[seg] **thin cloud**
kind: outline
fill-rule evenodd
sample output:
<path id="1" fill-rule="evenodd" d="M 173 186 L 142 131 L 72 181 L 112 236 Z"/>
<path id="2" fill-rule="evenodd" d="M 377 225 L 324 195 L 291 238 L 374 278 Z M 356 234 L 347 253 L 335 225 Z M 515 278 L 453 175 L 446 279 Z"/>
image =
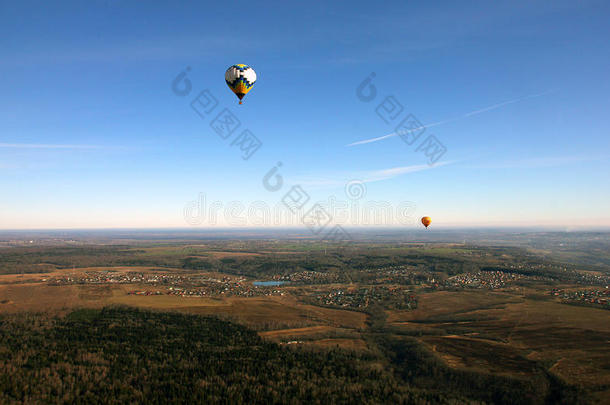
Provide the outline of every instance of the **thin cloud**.
<path id="1" fill-rule="evenodd" d="M 499 103 L 477 110 L 465 114 L 460 118 L 464 118 L 476 115 L 502 107 L 506 105 L 512 104 L 527 100 L 533 98 L 539 97 L 553 92 L 552 89 L 544 92 L 536 94 L 529 95 L 519 98 Z"/>
<path id="2" fill-rule="evenodd" d="M 454 163 L 454 161 L 439 162 L 433 165 L 424 164 L 418 165 L 404 166 L 364 172 L 338 173 L 321 177 L 313 177 L 294 179 L 293 182 L 303 186 L 315 188 L 328 188 L 345 186 L 350 180 L 357 179 L 363 183 L 368 183 L 388 180 L 403 175 L 433 169 Z"/>
<path id="3" fill-rule="evenodd" d="M 428 170 L 454 163 L 455 162 L 449 161 L 441 162 L 432 165 L 424 164 L 390 168 L 376 171 L 372 171 L 362 177 L 364 182 L 373 182 L 385 180 L 393 178 L 401 175 Z"/>
<path id="4" fill-rule="evenodd" d="M 346 146 L 353 146 L 370 143 L 376 142 L 381 140 L 399 135 L 398 133 L 393 133 L 379 137 L 369 139 L 355 142 L 349 144 Z M 452 121 L 456 120 L 455 118 L 451 120 L 447 120 L 441 121 L 434 123 L 421 126 L 410 130 L 409 132 L 411 132 L 436 126 Z"/>
<path id="5" fill-rule="evenodd" d="M 542 93 L 533 94 L 495 104 L 476 110 L 464 114 L 456 118 L 449 119 L 425 125 L 412 129 L 406 132 L 412 132 L 433 127 L 477 115 L 486 112 L 500 108 L 504 106 L 524 101 L 529 99 L 539 97 L 553 92 L 550 90 Z M 382 136 L 368 139 L 351 143 L 345 146 L 353 146 L 371 143 L 379 141 L 399 135 L 401 135 L 395 132 Z"/>
<path id="6" fill-rule="evenodd" d="M 36 144 L 14 143 L 0 143 L 0 148 L 9 148 L 32 149 L 100 149 L 103 147 L 96 145 L 86 145 L 64 144 Z"/>

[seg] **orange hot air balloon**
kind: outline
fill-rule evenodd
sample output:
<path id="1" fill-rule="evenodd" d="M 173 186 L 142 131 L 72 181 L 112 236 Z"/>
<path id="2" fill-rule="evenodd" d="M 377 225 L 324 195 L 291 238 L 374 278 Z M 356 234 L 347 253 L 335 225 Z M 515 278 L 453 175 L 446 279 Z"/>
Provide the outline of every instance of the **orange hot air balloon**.
<path id="1" fill-rule="evenodd" d="M 426 216 L 424 217 L 422 217 L 421 220 L 422 224 L 427 228 L 431 223 L 432 222 L 430 217 Z"/>

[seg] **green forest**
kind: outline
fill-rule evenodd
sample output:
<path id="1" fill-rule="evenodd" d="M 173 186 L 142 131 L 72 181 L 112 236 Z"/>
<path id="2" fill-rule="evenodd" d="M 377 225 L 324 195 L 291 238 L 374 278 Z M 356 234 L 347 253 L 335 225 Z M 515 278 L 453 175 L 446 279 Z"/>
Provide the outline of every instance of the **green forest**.
<path id="1" fill-rule="evenodd" d="M 157 403 L 231 403 L 360 402 L 404 403 L 422 399 L 442 401 L 441 396 L 407 391 L 385 369 L 371 366 L 372 358 L 340 350 L 322 352 L 288 349 L 263 341 L 254 331 L 216 318 L 174 313 L 151 312 L 125 308 L 108 308 L 100 310 L 83 309 L 73 312 L 63 318 L 48 319 L 41 315 L 3 317 L 0 329 L 0 366 L 3 371 L 0 375 L 0 403 L 123 403 L 134 402 Z"/>
<path id="2" fill-rule="evenodd" d="M 358 353 L 339 349 L 319 350 L 281 346 L 261 339 L 255 332 L 242 326 L 216 318 L 170 312 L 156 312 L 124 307 L 110 307 L 101 309 L 80 309 L 61 317 L 51 317 L 40 314 L 2 315 L 0 328 L 0 403 L 7 403 L 236 403 L 422 403 L 462 403 L 466 401 L 505 403 L 575 403 L 578 395 L 542 377 L 535 382 L 453 371 L 426 354 L 415 342 L 404 337 L 373 333 L 369 338 L 380 348 L 378 353 Z"/>

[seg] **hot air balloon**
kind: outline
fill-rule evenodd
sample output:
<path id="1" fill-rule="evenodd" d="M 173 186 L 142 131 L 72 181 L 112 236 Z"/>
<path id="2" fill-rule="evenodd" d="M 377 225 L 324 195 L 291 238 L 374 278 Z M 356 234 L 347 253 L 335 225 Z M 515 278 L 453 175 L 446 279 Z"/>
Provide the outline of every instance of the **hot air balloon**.
<path id="1" fill-rule="evenodd" d="M 239 104 L 242 104 L 242 99 L 252 88 L 257 78 L 255 71 L 250 67 L 244 64 L 235 64 L 228 68 L 225 73 L 225 80 L 230 89 L 232 90 L 239 99 Z"/>
<path id="2" fill-rule="evenodd" d="M 432 222 L 430 217 L 426 216 L 424 217 L 422 217 L 421 220 L 422 224 L 427 228 L 431 223 Z"/>

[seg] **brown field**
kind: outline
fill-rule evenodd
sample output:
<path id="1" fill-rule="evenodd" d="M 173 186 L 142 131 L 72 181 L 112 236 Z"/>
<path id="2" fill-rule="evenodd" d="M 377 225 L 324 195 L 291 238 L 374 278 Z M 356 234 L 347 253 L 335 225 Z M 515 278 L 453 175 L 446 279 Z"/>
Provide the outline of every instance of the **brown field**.
<path id="1" fill-rule="evenodd" d="M 334 330 L 334 329 L 328 326 L 315 326 L 313 327 L 297 328 L 277 330 L 268 331 L 264 332 L 260 332 L 259 335 L 263 337 L 274 338 L 289 336 L 304 336 L 313 334 L 317 334 L 323 332 L 328 332 Z"/>
<path id="2" fill-rule="evenodd" d="M 515 375 L 529 375 L 535 372 L 535 362 L 527 359 L 523 354 L 506 344 L 458 336 L 450 336 L 436 337 L 430 336 L 421 338 L 421 339 L 429 348 L 447 362 L 450 366 L 500 374 Z"/>
<path id="3" fill-rule="evenodd" d="M 0 304 L 0 312 L 21 312 L 25 311 L 44 312 L 58 312 L 71 308 L 84 306 L 97 307 L 103 306 L 107 302 L 108 296 L 108 292 L 98 293 L 100 299 L 91 299 L 92 295 L 92 291 L 84 286 L 74 285 L 60 286 L 50 286 L 37 283 L 29 284 L 0 285 L 0 295 L 1 301 L 8 300 L 6 304 Z"/>
<path id="4" fill-rule="evenodd" d="M 502 308 L 511 302 L 518 302 L 519 298 L 511 294 L 499 292 L 489 293 L 485 291 L 463 291 L 457 292 L 440 291 L 436 292 L 420 294 L 418 297 L 418 305 L 417 309 L 410 311 L 388 311 L 388 317 L 387 322 L 391 324 L 399 322 L 425 321 L 431 318 L 440 318 L 444 316 L 452 316 L 458 314 L 465 314 L 476 310 L 494 308 Z"/>
<path id="5" fill-rule="evenodd" d="M 356 351 L 365 351 L 369 349 L 365 341 L 361 339 L 344 339 L 340 338 L 334 339 L 328 338 L 330 339 L 322 339 L 309 342 L 305 342 L 304 345 L 319 347 L 330 348 L 341 348 Z"/>
<path id="6" fill-rule="evenodd" d="M 122 272 L 155 272 L 155 268 L 159 272 L 158 268 L 147 266 L 136 266 L 130 267 L 121 266 L 117 267 L 85 267 L 77 268 L 55 269 L 53 271 L 37 273 L 17 274 L 10 274 L 0 275 L 0 285 L 4 284 L 28 282 L 42 282 L 42 280 L 53 277 L 64 276 L 81 275 L 86 272 L 97 272 L 101 271 Z M 173 269 L 166 269 L 171 271 Z"/>
<path id="7" fill-rule="evenodd" d="M 260 336 L 278 343 L 289 344 L 296 342 L 299 344 L 314 347 L 323 347 L 327 348 L 341 347 L 345 349 L 353 350 L 357 351 L 368 350 L 368 347 L 362 338 L 360 333 L 354 329 L 338 328 L 327 326 L 313 326 L 311 327 L 284 329 L 278 330 L 259 332 Z"/>
<path id="8" fill-rule="evenodd" d="M 550 370 L 568 382 L 592 386 L 610 385 L 610 311 L 601 309 L 561 304 L 540 293 L 534 294 L 526 290 L 523 295 L 500 292 L 477 291 L 456 293 L 440 291 L 421 295 L 418 308 L 413 311 L 389 311 L 388 322 L 401 330 L 422 333 L 420 340 L 450 366 L 517 375 L 532 372 L 530 360 L 543 361 L 550 365 Z M 441 332 L 440 336 L 431 336 L 435 333 Z"/>
<path id="9" fill-rule="evenodd" d="M 366 327 L 366 315 L 359 312 L 319 307 L 299 304 L 297 300 L 291 297 L 258 297 L 246 298 L 238 297 L 216 298 L 186 297 L 168 295 L 154 296 L 145 296 L 127 295 L 128 291 L 136 289 L 154 290 L 154 288 L 130 284 L 102 285 L 64 285 L 58 286 L 48 285 L 38 282 L 20 282 L 16 284 L 0 284 L 0 308 L 0 312 L 40 311 L 49 312 L 57 312 L 72 308 L 85 307 L 99 307 L 109 305 L 127 305 L 146 308 L 183 311 L 193 313 L 224 316 L 260 329 L 284 329 L 288 327 L 323 326 L 328 327 L 357 329 Z M 32 275 L 23 275 L 29 279 Z"/>
<path id="10" fill-rule="evenodd" d="M 207 254 L 212 257 L 218 259 L 224 258 L 241 257 L 255 257 L 262 256 L 262 254 L 260 253 L 232 251 L 211 251 L 207 252 Z"/>
<path id="11" fill-rule="evenodd" d="M 387 311 L 387 325 L 411 334 L 449 365 L 453 367 L 524 377 L 534 373 L 534 362 L 544 362 L 553 373 L 570 383 L 601 387 L 610 383 L 610 311 L 559 303 L 542 291 L 526 289 L 517 292 L 477 290 L 456 292 L 442 291 L 419 293 L 418 308 L 412 311 Z M 55 271 L 51 273 L 0 275 L 0 312 L 36 311 L 62 313 L 72 308 L 124 305 L 164 310 L 172 310 L 225 317 L 255 328 L 264 338 L 279 342 L 296 340 L 313 347 L 342 347 L 355 350 L 370 350 L 360 334 L 367 329 L 367 315 L 360 312 L 302 304 L 293 296 L 234 297 L 212 298 L 169 296 L 143 296 L 127 295 L 128 291 L 136 289 L 155 289 L 151 286 L 123 284 L 101 285 L 47 285 L 41 280 L 49 277 L 93 271 L 151 271 L 151 267 L 90 267 Z"/>
<path id="12" fill-rule="evenodd" d="M 173 256 L 196 257 L 209 257 L 217 259 L 232 257 L 243 257 L 262 256 L 262 253 L 239 251 L 241 250 L 211 250 L 209 245 L 181 245 L 179 246 L 165 246 L 143 247 L 135 247 L 130 250 L 137 252 L 146 256 Z"/>

